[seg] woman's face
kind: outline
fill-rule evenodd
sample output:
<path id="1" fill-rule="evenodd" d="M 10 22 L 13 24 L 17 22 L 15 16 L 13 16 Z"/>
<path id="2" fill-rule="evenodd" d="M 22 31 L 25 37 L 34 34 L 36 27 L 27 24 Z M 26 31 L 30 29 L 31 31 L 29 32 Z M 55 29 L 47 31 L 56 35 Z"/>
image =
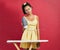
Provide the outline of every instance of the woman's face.
<path id="1" fill-rule="evenodd" d="M 27 14 L 31 14 L 32 12 L 32 8 L 30 6 L 26 6 L 25 9 L 25 11 Z"/>

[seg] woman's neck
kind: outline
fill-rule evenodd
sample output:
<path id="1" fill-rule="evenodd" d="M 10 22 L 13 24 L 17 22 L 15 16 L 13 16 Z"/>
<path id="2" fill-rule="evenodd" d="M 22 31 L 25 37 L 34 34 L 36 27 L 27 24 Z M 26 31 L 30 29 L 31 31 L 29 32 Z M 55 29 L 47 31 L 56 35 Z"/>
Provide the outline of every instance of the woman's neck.
<path id="1" fill-rule="evenodd" d="M 34 14 L 30 13 L 32 14 L 27 14 L 27 16 L 32 16 Z"/>

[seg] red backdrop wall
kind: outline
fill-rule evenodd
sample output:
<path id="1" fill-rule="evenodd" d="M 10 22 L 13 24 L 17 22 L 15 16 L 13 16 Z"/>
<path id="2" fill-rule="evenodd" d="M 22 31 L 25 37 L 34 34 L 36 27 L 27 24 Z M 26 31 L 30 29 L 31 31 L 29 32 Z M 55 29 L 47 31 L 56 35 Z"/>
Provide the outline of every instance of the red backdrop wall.
<path id="1" fill-rule="evenodd" d="M 21 6 L 24 2 L 28 1 L 33 7 L 33 13 L 39 16 L 40 22 L 40 30 L 41 34 L 40 32 L 41 39 L 46 39 L 50 41 L 47 43 L 41 43 L 41 45 L 39 49 L 42 50 L 60 50 L 60 39 L 58 38 L 60 38 L 59 34 L 60 36 L 60 32 L 59 29 L 60 31 L 59 17 L 59 1 L 57 0 L 0 0 L 0 50 L 12 50 L 10 49 L 15 50 L 16 50 L 16 49 L 13 44 L 9 44 L 5 42 L 9 39 L 21 39 L 22 31 L 21 23 L 21 19 L 23 16 L 24 15 L 22 11 Z"/>

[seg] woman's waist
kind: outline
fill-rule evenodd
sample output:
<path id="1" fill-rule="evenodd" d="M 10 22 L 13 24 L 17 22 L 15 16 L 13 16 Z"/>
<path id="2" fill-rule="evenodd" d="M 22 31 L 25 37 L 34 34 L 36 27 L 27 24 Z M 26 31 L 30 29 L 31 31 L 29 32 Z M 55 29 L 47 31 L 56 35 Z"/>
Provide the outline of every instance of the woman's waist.
<path id="1" fill-rule="evenodd" d="M 29 28 L 28 26 L 27 30 L 38 30 L 35 28 Z"/>

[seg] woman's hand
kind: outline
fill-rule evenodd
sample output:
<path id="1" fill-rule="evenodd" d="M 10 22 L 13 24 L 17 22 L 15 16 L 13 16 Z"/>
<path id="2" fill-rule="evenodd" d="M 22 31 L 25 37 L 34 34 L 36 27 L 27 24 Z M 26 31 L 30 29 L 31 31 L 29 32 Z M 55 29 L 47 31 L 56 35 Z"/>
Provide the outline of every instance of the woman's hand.
<path id="1" fill-rule="evenodd" d="M 38 29 L 38 40 L 40 40 L 40 31 Z"/>
<path id="2" fill-rule="evenodd" d="M 38 37 L 38 40 L 40 40 L 40 37 Z"/>

